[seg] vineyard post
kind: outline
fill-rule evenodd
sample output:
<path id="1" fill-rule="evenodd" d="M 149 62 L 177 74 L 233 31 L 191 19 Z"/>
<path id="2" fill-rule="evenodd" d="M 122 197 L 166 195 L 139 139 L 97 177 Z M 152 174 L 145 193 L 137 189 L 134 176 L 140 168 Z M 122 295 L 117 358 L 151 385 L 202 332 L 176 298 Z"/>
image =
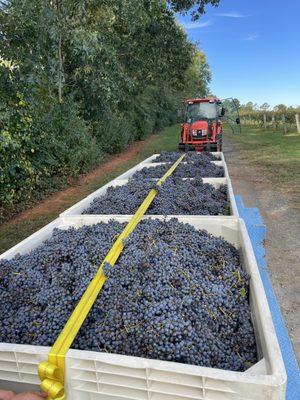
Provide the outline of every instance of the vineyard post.
<path id="1" fill-rule="evenodd" d="M 266 130 L 267 128 L 267 118 L 266 114 L 263 114 L 264 129 Z"/>
<path id="2" fill-rule="evenodd" d="M 288 134 L 287 133 L 286 118 L 285 114 L 282 115 L 282 119 L 284 130 L 284 135 Z"/>
<path id="3" fill-rule="evenodd" d="M 274 130 L 276 127 L 275 120 L 275 116 L 273 113 L 272 118 L 272 126 Z"/>
<path id="4" fill-rule="evenodd" d="M 299 114 L 296 114 L 295 117 L 297 127 L 297 131 L 299 135 L 300 133 L 300 127 Z"/>

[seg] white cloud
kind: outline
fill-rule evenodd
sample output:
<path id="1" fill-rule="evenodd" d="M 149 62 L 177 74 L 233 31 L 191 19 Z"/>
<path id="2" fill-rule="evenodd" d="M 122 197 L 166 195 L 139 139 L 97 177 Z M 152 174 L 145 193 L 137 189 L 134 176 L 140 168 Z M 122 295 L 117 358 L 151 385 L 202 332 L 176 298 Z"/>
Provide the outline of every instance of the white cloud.
<path id="1" fill-rule="evenodd" d="M 257 39 L 258 37 L 259 39 L 259 35 L 257 34 L 249 34 L 248 36 L 242 39 L 242 40 L 247 41 L 253 41 Z"/>
<path id="2" fill-rule="evenodd" d="M 214 22 L 211 20 L 207 20 L 209 21 L 201 22 L 190 22 L 188 23 L 180 22 L 183 27 L 187 30 L 198 29 L 207 27 L 213 25 Z"/>
<path id="3" fill-rule="evenodd" d="M 221 17 L 236 18 L 245 18 L 249 17 L 249 15 L 245 15 L 238 12 L 232 11 L 233 12 L 218 13 L 214 15 Z"/>

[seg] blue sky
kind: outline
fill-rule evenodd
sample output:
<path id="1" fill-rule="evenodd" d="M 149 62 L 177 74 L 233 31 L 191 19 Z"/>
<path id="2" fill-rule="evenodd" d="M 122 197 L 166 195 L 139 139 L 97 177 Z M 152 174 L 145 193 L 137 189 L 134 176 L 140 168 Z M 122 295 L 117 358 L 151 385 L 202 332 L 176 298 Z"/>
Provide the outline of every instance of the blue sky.
<path id="1" fill-rule="evenodd" d="M 193 42 L 199 43 L 199 47 L 204 50 L 213 75 L 210 87 L 212 92 L 221 98 L 230 97 L 237 97 L 244 103 L 250 100 L 259 104 L 267 102 L 273 106 L 280 103 L 291 105 L 300 105 L 300 0 L 221 0 L 219 8 L 207 7 L 207 13 L 196 22 L 192 22 L 189 16 L 183 17 L 179 15 L 178 19 L 184 26 L 188 35 Z"/>

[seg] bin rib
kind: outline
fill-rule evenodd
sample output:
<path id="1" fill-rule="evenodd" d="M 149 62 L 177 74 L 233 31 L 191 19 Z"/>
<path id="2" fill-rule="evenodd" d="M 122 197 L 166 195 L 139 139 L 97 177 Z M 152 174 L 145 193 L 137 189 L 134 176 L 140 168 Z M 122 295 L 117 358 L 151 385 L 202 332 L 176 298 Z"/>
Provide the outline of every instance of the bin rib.
<path id="1" fill-rule="evenodd" d="M 136 227 L 146 212 L 157 194 L 157 190 L 152 188 L 136 212 L 130 220 L 113 245 L 100 266 L 95 276 L 91 281 L 63 329 L 55 342 L 48 355 L 48 361 L 44 361 L 39 364 L 38 371 L 39 377 L 41 381 L 41 389 L 48 394 L 48 400 L 64 400 L 66 397 L 64 387 L 65 356 L 68 351 L 94 303 L 106 280 L 106 278 L 103 272 L 103 265 L 108 262 L 111 266 L 115 264 L 124 247 L 124 239 L 130 235 Z M 174 171 L 186 155 L 184 153 L 171 167 L 157 183 L 157 186 L 161 186 Z"/>

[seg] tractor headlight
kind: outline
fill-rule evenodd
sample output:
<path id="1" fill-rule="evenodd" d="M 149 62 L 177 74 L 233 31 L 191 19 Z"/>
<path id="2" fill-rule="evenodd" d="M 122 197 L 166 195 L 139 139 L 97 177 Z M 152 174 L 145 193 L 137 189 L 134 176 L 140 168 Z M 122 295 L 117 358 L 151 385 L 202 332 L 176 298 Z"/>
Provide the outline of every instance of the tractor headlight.
<path id="1" fill-rule="evenodd" d="M 196 137 L 202 136 L 206 136 L 208 131 L 206 130 L 208 129 L 194 129 L 190 132 L 192 132 L 192 136 L 198 136 Z"/>

